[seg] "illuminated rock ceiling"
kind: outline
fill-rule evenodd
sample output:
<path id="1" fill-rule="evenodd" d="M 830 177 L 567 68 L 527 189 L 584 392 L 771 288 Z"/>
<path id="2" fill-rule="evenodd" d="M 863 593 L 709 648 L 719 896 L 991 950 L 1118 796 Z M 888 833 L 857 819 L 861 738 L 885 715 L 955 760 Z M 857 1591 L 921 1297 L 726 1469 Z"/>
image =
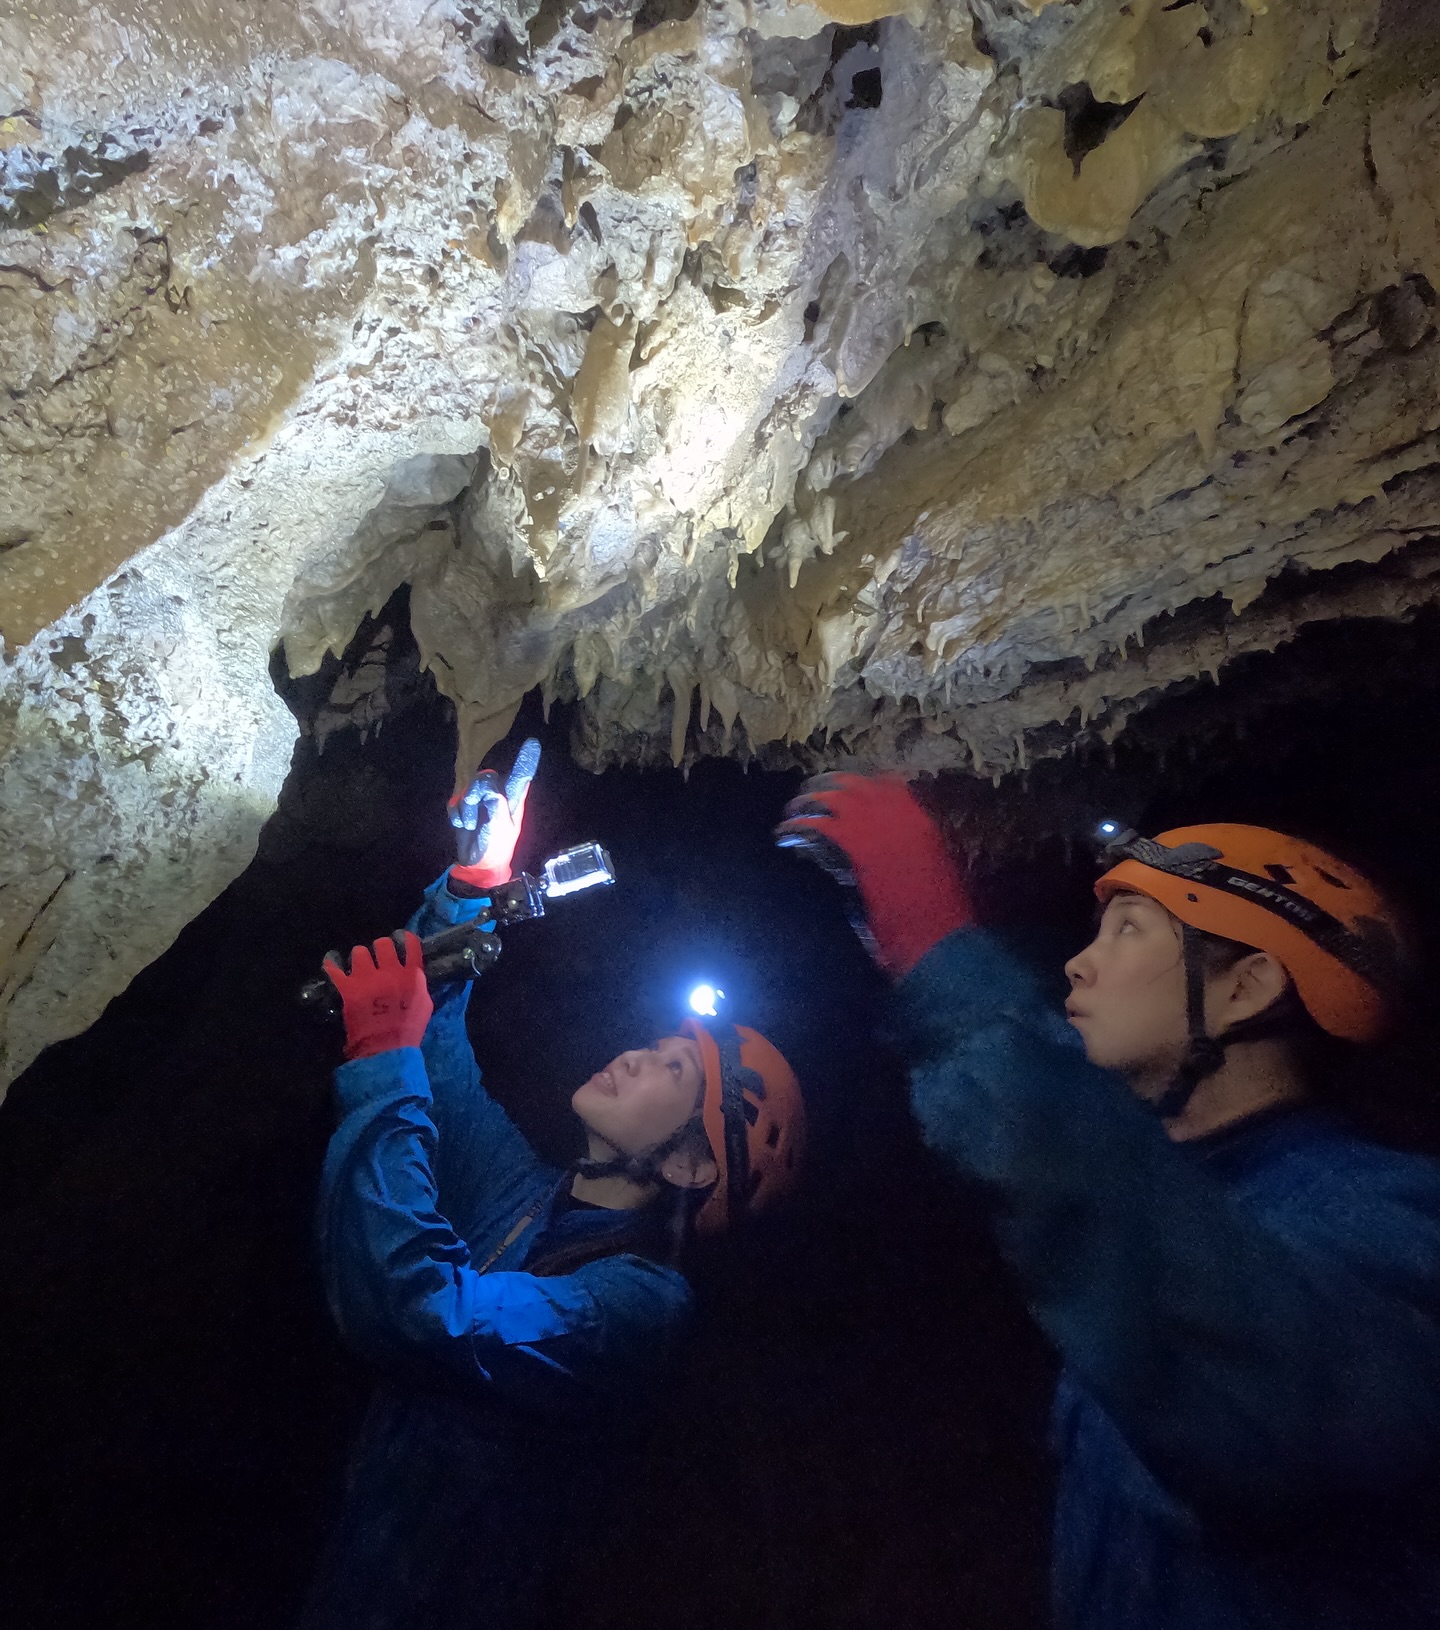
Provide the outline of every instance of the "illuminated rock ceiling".
<path id="1" fill-rule="evenodd" d="M 404 582 L 422 655 L 458 711 L 463 769 L 503 733 L 527 689 L 581 702 L 578 749 L 592 762 L 679 762 L 705 751 L 1006 772 L 1094 733 L 1111 736 L 1165 687 L 1287 639 L 1303 619 L 1404 612 L 1437 594 L 1421 539 L 1439 515 L 1440 99 L 1423 5 L 1381 15 L 1377 0 L 920 0 L 890 16 L 888 0 L 609 0 L 107 0 L 0 13 L 0 621 L 5 663 L 0 709 L 0 1015 L 7 1078 L 49 1039 L 78 1030 L 247 862 L 287 766 L 296 728 L 267 675 L 278 642 L 293 674 L 311 672 Z M 1219 595 L 1232 610 L 1200 627 L 1173 612 Z M 1327 589 L 1327 568 L 1377 562 L 1376 577 Z"/>

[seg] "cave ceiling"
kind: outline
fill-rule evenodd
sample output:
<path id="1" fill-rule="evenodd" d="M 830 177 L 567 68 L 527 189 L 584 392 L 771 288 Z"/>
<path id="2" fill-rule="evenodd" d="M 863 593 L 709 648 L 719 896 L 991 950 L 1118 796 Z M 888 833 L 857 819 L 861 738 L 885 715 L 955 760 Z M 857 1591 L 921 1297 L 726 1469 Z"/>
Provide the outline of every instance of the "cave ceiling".
<path id="1" fill-rule="evenodd" d="M 50 0 L 0 9 L 0 777 L 0 1081 L 89 1021 L 248 861 L 288 766 L 297 728 L 270 680 L 277 650 L 292 677 L 316 673 L 402 585 L 422 660 L 457 711 L 462 774 L 505 732 L 527 691 L 576 703 L 576 750 L 590 765 L 690 763 L 698 755 L 1006 774 L 1121 730 L 1166 691 L 1330 618 L 1403 618 L 1440 596 L 1432 537 L 1440 527 L 1440 101 L 1427 5 L 1356 0 L 828 0 L 466 0 Z"/>

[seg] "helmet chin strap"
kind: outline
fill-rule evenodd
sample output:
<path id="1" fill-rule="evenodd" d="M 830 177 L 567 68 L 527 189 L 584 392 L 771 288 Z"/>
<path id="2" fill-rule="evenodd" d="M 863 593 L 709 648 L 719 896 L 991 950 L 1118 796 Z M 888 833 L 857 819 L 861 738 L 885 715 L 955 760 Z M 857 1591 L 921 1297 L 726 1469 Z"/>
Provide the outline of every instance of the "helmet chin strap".
<path id="1" fill-rule="evenodd" d="M 669 1157 L 683 1147 L 696 1125 L 702 1122 L 698 1111 L 667 1138 L 639 1152 L 628 1154 L 601 1138 L 615 1152 L 610 1159 L 601 1161 L 587 1156 L 575 1162 L 573 1168 L 577 1176 L 588 1178 L 622 1178 L 631 1182 L 650 1183 L 664 1181 L 660 1169 Z"/>
<path id="2" fill-rule="evenodd" d="M 1216 1072 L 1224 1064 L 1226 1047 L 1241 1036 L 1212 1037 L 1208 1034 L 1205 1013 L 1205 981 L 1198 933 L 1189 926 L 1182 924 L 1182 958 L 1186 984 L 1187 1040 L 1186 1054 L 1168 1087 L 1154 1105 L 1157 1114 L 1166 1121 L 1177 1117 L 1185 1110 L 1200 1082 Z"/>
<path id="3" fill-rule="evenodd" d="M 720 1104 L 724 1128 L 724 1167 L 729 1219 L 736 1223 L 746 1215 L 750 1200 L 750 1169 L 745 1090 L 761 1101 L 766 1097 L 765 1082 L 758 1072 L 741 1062 L 741 1036 L 733 1024 L 718 1022 L 705 1026 L 717 1047 L 721 1063 Z M 610 1160 L 581 1159 L 573 1168 L 577 1175 L 588 1178 L 619 1178 L 642 1183 L 665 1183 L 660 1169 L 667 1158 L 684 1146 L 696 1127 L 708 1138 L 704 1117 L 704 1090 L 703 1086 L 693 1115 L 668 1138 L 636 1154 L 627 1154 L 617 1149 Z M 596 1136 L 613 1148 L 598 1132 Z"/>
<path id="4" fill-rule="evenodd" d="M 1153 1106 L 1162 1119 L 1173 1119 L 1183 1113 L 1200 1083 L 1219 1069 L 1225 1061 L 1226 1051 L 1233 1044 L 1262 1040 L 1288 1034 L 1298 1003 L 1291 986 L 1261 1011 L 1228 1026 L 1221 1036 L 1211 1037 L 1207 1031 L 1204 1007 L 1205 985 L 1200 933 L 1182 924 L 1182 956 L 1185 974 L 1188 1042 L 1186 1054 L 1169 1086 Z"/>

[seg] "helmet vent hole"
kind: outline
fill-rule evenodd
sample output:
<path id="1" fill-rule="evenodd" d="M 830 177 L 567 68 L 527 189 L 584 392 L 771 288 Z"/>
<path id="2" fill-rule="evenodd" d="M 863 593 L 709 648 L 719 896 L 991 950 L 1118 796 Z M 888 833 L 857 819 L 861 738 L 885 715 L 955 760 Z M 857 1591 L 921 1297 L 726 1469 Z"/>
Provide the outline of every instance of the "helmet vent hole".
<path id="1" fill-rule="evenodd" d="M 776 1147 L 779 1141 L 780 1131 L 778 1124 L 772 1124 L 768 1131 L 765 1141 L 767 1146 L 772 1149 Z"/>
<path id="2" fill-rule="evenodd" d="M 1193 893 L 1187 893 L 1186 898 L 1191 903 L 1198 903 L 1198 896 Z"/>
<path id="3" fill-rule="evenodd" d="M 742 1098 L 743 1109 L 746 1121 L 751 1128 L 757 1124 L 759 1117 L 759 1106 L 746 1098 Z"/>
<path id="4" fill-rule="evenodd" d="M 1276 863 L 1267 863 L 1264 869 L 1273 880 L 1283 885 L 1292 885 L 1295 880 L 1289 868 L 1282 864 Z"/>
<path id="5" fill-rule="evenodd" d="M 1347 889 L 1351 886 L 1339 877 L 1321 867 L 1317 867 L 1316 871 L 1322 880 L 1331 885 L 1343 889 Z"/>

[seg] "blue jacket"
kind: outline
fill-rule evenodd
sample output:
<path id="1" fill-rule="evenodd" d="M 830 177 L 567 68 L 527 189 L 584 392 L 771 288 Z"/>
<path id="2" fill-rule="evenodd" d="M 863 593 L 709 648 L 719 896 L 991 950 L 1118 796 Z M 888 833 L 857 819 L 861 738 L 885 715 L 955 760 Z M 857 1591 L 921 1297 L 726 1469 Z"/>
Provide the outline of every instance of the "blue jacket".
<path id="1" fill-rule="evenodd" d="M 1309 1110 L 1267 1115 L 1192 1144 L 1172 1145 L 1156 1118 L 1115 1077 L 1088 1064 L 1071 1028 L 1049 1010 L 1034 980 L 986 933 L 965 929 L 936 946 L 902 984 L 900 1002 L 917 1115 L 931 1144 L 991 1192 L 1001 1248 L 1019 1274 L 1034 1314 L 1065 1360 L 1054 1420 L 1061 1470 L 1055 1535 L 1054 1616 L 1062 1630 L 1385 1630 L 1440 1623 L 1440 1164 L 1362 1143 L 1326 1114 Z"/>
<path id="2" fill-rule="evenodd" d="M 341 1116 L 324 1164 L 319 1223 L 321 1260 L 330 1307 L 346 1342 L 383 1374 L 351 1465 L 343 1509 L 302 1620 L 308 1630 L 504 1630 L 534 1622 L 546 1576 L 564 1568 L 581 1507 L 601 1476 L 607 1442 L 644 1403 L 689 1314 L 691 1292 L 680 1273 L 642 1256 L 614 1253 L 552 1277 L 527 1273 L 526 1262 L 579 1239 L 603 1242 L 634 1221 L 623 1214 L 567 1207 L 564 1174 L 540 1161 L 500 1107 L 485 1093 L 465 1029 L 469 983 L 440 992 L 421 1046 L 352 1061 L 335 1072 Z M 409 925 L 422 936 L 474 915 L 480 904 L 451 896 L 442 877 Z"/>

